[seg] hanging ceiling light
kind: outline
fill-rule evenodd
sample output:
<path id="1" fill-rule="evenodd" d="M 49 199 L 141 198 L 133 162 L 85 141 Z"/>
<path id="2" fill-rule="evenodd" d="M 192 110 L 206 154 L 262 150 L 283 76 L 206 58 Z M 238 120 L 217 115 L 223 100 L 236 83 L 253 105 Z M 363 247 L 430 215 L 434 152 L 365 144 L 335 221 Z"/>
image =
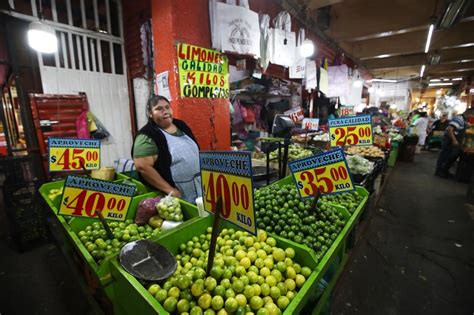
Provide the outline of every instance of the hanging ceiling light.
<path id="1" fill-rule="evenodd" d="M 42 1 L 40 0 L 39 3 L 39 21 L 34 21 L 30 23 L 28 33 L 28 42 L 31 48 L 39 52 L 44 53 L 52 53 L 56 52 L 58 48 L 58 44 L 56 34 L 54 28 L 44 23 L 42 8 Z"/>
<path id="2" fill-rule="evenodd" d="M 311 40 L 307 39 L 305 39 L 299 48 L 301 56 L 306 58 L 312 56 L 315 50 L 315 46 L 313 42 Z"/>
<path id="3" fill-rule="evenodd" d="M 41 53 L 53 53 L 57 51 L 58 47 L 57 38 L 54 29 L 40 21 L 35 21 L 30 23 L 28 33 L 28 42 L 30 47 Z"/>

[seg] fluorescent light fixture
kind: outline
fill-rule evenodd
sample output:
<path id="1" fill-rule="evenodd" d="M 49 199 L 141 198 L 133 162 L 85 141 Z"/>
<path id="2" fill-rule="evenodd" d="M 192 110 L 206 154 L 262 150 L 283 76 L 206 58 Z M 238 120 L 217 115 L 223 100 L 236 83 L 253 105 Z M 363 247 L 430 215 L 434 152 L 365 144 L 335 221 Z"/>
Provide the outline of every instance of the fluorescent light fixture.
<path id="1" fill-rule="evenodd" d="M 450 1 L 448 6 L 442 16 L 440 21 L 438 25 L 440 29 L 446 29 L 452 27 L 463 14 L 467 6 L 466 5 L 471 1 L 463 0 L 453 0 L 455 1 Z"/>
<path id="2" fill-rule="evenodd" d="M 436 91 L 437 96 L 438 95 L 441 95 L 443 91 L 440 89 Z"/>
<path id="3" fill-rule="evenodd" d="M 443 83 L 429 83 L 429 86 L 451 86 L 454 84 L 451 82 L 447 82 Z"/>
<path id="4" fill-rule="evenodd" d="M 28 39 L 29 46 L 35 50 L 42 53 L 52 53 L 56 52 L 58 48 L 58 44 L 56 35 L 55 30 L 51 27 L 40 21 L 35 21 L 30 23 L 28 33 L 27 35 Z"/>
<path id="5" fill-rule="evenodd" d="M 439 82 L 442 80 L 438 79 L 430 79 L 430 82 Z"/>
<path id="6" fill-rule="evenodd" d="M 452 81 L 461 81 L 464 79 L 461 77 L 457 77 L 459 78 L 453 78 Z"/>
<path id="7" fill-rule="evenodd" d="M 397 81 L 398 80 L 388 79 L 373 79 L 367 82 L 377 82 L 392 83 L 396 83 Z"/>
<path id="8" fill-rule="evenodd" d="M 434 24 L 431 24 L 429 28 L 429 30 L 425 46 L 425 48 L 424 52 L 427 53 L 429 50 L 430 45 L 432 36 L 433 34 L 434 28 Z"/>
<path id="9" fill-rule="evenodd" d="M 443 81 L 450 81 L 450 79 L 448 78 L 444 79 L 441 80 Z"/>
<path id="10" fill-rule="evenodd" d="M 314 44 L 311 40 L 307 39 L 305 39 L 299 48 L 300 54 L 301 56 L 306 58 L 312 56 L 314 52 L 315 48 Z"/>
<path id="11" fill-rule="evenodd" d="M 425 65 L 422 65 L 420 72 L 420 77 L 423 77 L 425 69 Z"/>
<path id="12" fill-rule="evenodd" d="M 390 54 L 384 54 L 376 56 L 373 58 L 384 59 L 382 58 L 387 58 L 391 56 Z"/>

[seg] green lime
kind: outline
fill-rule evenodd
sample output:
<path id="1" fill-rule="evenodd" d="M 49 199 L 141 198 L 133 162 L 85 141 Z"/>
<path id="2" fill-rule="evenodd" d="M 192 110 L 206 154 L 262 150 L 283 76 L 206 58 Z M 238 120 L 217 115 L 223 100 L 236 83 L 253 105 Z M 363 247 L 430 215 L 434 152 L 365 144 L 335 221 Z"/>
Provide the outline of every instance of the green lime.
<path id="1" fill-rule="evenodd" d="M 199 297 L 198 302 L 199 307 L 200 307 L 204 310 L 209 309 L 211 305 L 212 297 L 209 293 L 204 293 Z"/>
<path id="2" fill-rule="evenodd" d="M 189 301 L 185 299 L 182 299 L 178 301 L 177 306 L 177 311 L 178 313 L 182 313 L 187 312 L 190 308 Z"/>
<path id="3" fill-rule="evenodd" d="M 155 295 L 156 300 L 161 303 L 166 300 L 167 296 L 168 298 L 168 294 L 167 291 L 164 289 L 160 289 L 160 291 L 159 289 Z"/>
<path id="4" fill-rule="evenodd" d="M 263 299 L 257 296 L 252 296 L 250 300 L 250 305 L 251 309 L 255 311 L 261 308 L 262 308 L 263 304 Z"/>
<path id="5" fill-rule="evenodd" d="M 175 311 L 177 304 L 177 299 L 174 297 L 168 297 L 164 302 L 163 307 L 164 305 L 165 310 L 171 313 Z"/>
<path id="6" fill-rule="evenodd" d="M 211 302 L 212 308 L 213 309 L 216 311 L 217 311 L 223 308 L 224 304 L 224 301 L 222 297 L 218 295 L 213 297 Z"/>

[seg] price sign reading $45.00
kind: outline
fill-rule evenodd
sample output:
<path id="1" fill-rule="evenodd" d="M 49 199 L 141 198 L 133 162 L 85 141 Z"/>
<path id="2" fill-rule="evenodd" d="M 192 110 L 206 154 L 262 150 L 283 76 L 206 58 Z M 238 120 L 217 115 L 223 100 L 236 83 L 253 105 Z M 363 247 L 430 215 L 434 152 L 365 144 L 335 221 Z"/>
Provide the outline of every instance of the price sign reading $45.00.
<path id="1" fill-rule="evenodd" d="M 205 210 L 209 212 L 213 213 L 216 207 L 217 200 L 222 196 L 223 206 L 221 212 L 222 217 L 226 220 L 256 235 L 256 227 L 254 205 L 252 173 L 251 156 L 250 152 L 226 152 L 204 151 L 200 153 L 200 160 L 203 200 Z"/>
<path id="2" fill-rule="evenodd" d="M 129 207 L 136 190 L 136 186 L 121 184 L 84 177 L 69 175 L 66 180 L 59 211 L 59 214 L 67 216 L 76 216 L 93 218 L 97 217 L 96 210 L 100 210 L 105 219 L 125 221 Z"/>
<path id="3" fill-rule="evenodd" d="M 87 170 L 100 169 L 100 140 L 92 139 L 57 138 L 48 138 L 49 154 L 49 168 L 50 172 L 71 171 L 82 171 L 84 167 Z"/>
<path id="4" fill-rule="evenodd" d="M 307 198 L 314 197 L 318 192 L 321 194 L 333 194 L 354 191 L 354 187 L 342 149 L 338 148 L 327 152 L 292 162 L 288 164 L 301 198 Z"/>
<path id="5" fill-rule="evenodd" d="M 350 145 L 372 145 L 373 141 L 372 132 L 372 120 L 370 115 L 365 115 L 361 116 L 355 116 L 332 119 L 329 120 L 329 131 L 332 147 Z"/>

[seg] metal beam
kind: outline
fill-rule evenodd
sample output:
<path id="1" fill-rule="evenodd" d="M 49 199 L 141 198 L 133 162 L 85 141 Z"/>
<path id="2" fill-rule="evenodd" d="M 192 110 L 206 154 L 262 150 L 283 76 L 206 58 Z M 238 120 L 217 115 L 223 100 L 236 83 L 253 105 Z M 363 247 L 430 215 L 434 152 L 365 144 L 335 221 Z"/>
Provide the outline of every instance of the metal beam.
<path id="1" fill-rule="evenodd" d="M 424 24 L 429 25 L 432 16 L 436 14 L 440 10 L 442 6 L 437 4 L 438 0 L 417 0 L 415 6 L 413 0 L 382 1 L 378 0 L 348 0 L 341 4 L 336 4 L 331 7 L 331 23 L 328 35 L 338 40 L 347 40 L 376 33 L 380 33 L 389 32 L 416 27 Z"/>
<path id="2" fill-rule="evenodd" d="M 352 45 L 351 53 L 362 60 L 374 58 L 378 56 L 389 56 L 423 53 L 427 34 L 426 31 L 417 31 L 400 35 L 357 42 Z M 463 45 L 474 43 L 474 22 L 467 22 L 458 25 L 448 30 L 435 32 L 433 35 L 430 51 L 445 49 L 452 47 L 459 47 Z"/>
<path id="3" fill-rule="evenodd" d="M 332 5 L 336 4 L 337 3 L 343 2 L 343 0 L 310 0 L 308 5 L 308 9 L 311 10 L 317 10 L 317 9 Z"/>
<path id="4" fill-rule="evenodd" d="M 421 54 L 403 55 L 385 58 L 381 58 L 371 59 L 366 60 L 362 63 L 369 69 L 378 70 L 395 68 L 413 66 L 419 65 L 427 62 L 427 54 Z M 440 64 L 453 64 L 467 62 L 474 60 L 474 47 L 466 47 L 468 48 L 450 49 L 441 50 L 437 52 L 441 57 Z"/>

